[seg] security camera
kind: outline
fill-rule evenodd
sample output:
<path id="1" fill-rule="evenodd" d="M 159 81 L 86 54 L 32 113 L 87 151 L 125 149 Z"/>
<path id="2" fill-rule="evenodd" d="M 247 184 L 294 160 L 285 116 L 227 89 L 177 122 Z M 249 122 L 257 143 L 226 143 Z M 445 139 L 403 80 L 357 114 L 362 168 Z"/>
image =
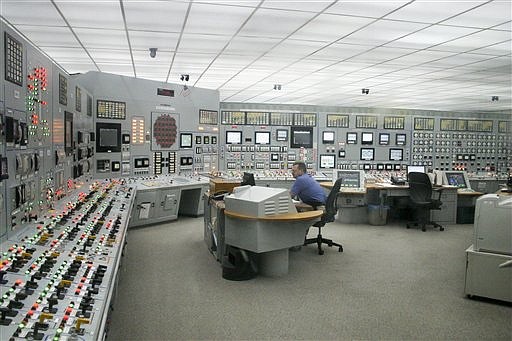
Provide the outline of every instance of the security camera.
<path id="1" fill-rule="evenodd" d="M 156 56 L 157 48 L 149 48 L 150 53 L 150 57 L 153 58 L 157 57 Z"/>

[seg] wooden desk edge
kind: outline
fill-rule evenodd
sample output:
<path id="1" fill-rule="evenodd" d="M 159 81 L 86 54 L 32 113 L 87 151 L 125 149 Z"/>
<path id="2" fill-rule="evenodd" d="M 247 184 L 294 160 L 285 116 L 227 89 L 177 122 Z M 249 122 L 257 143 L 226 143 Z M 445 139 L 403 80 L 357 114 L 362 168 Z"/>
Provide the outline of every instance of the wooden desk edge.
<path id="1" fill-rule="evenodd" d="M 323 211 L 321 210 L 308 211 L 295 213 L 288 213 L 273 215 L 262 217 L 249 216 L 247 215 L 225 210 L 225 216 L 233 218 L 249 220 L 275 221 L 285 222 L 288 221 L 297 221 L 312 220 L 319 217 L 323 214 Z"/>

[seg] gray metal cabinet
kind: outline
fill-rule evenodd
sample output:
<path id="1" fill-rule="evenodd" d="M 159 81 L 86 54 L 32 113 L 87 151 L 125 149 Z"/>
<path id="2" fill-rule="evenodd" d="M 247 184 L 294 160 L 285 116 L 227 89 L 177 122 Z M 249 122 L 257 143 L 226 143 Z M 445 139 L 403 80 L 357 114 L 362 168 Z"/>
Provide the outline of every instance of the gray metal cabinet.
<path id="1" fill-rule="evenodd" d="M 431 220 L 441 224 L 456 224 L 457 210 L 457 188 L 445 188 L 442 192 L 440 200 L 442 201 L 441 210 L 431 210 Z M 432 197 L 437 198 L 438 193 L 434 192 Z"/>

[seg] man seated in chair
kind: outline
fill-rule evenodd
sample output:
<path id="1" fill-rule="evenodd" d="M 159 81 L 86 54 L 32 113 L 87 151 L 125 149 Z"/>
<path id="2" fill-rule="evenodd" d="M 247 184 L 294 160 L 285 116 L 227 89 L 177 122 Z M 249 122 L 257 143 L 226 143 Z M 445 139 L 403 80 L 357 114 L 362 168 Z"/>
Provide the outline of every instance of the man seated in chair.
<path id="1" fill-rule="evenodd" d="M 311 206 L 316 210 L 325 210 L 326 195 L 323 189 L 319 184 L 307 171 L 305 163 L 301 161 L 296 161 L 292 166 L 292 176 L 296 179 L 290 191 L 290 194 L 292 198 L 298 197 L 302 202 Z M 302 246 L 296 246 L 289 249 L 293 251 L 299 251 Z M 306 237 L 309 231 L 309 227 L 306 231 L 305 236 Z"/>
<path id="2" fill-rule="evenodd" d="M 297 161 L 292 165 L 292 176 L 296 179 L 290 191 L 290 195 L 294 198 L 296 196 L 304 203 L 313 206 L 314 209 L 319 209 L 323 210 L 326 201 L 326 197 L 324 189 L 320 185 L 311 175 L 307 173 L 305 162 Z"/>

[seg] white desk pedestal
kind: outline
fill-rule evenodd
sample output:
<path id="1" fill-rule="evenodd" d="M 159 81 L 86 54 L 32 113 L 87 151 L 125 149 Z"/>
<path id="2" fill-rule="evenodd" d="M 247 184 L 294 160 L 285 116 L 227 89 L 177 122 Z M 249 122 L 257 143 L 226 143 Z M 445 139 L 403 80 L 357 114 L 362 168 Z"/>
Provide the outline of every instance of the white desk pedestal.
<path id="1" fill-rule="evenodd" d="M 289 256 L 289 249 L 281 249 L 278 250 L 266 252 L 259 254 L 258 271 L 260 275 L 267 276 L 280 276 L 288 274 Z"/>

